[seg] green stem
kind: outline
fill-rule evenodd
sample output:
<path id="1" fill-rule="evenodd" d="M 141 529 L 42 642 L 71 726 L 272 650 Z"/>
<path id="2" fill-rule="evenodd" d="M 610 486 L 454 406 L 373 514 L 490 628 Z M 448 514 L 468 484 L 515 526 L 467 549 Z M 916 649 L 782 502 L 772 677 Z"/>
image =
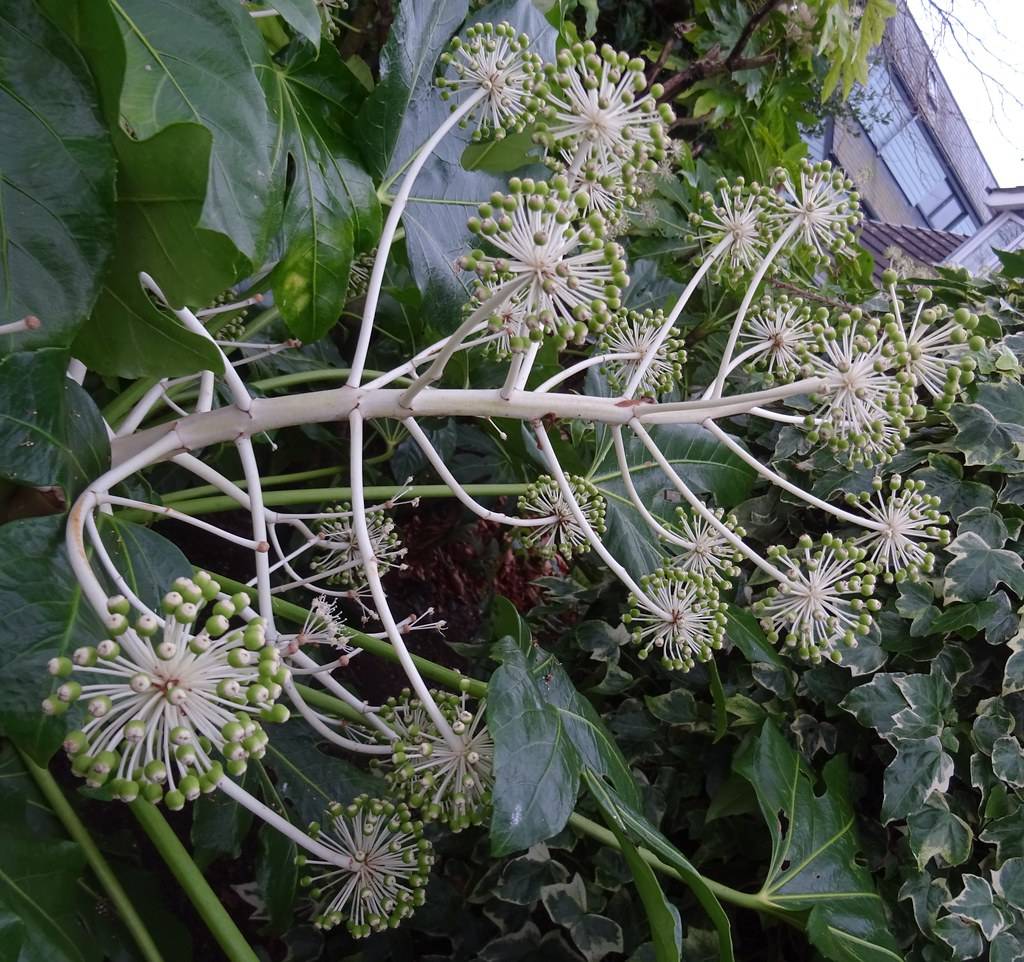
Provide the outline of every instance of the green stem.
<path id="1" fill-rule="evenodd" d="M 138 379 L 128 388 L 108 403 L 102 410 L 103 417 L 115 430 L 131 409 L 145 394 L 149 389 L 158 383 L 158 379 L 154 377 Z"/>
<path id="2" fill-rule="evenodd" d="M 265 492 L 264 504 L 271 507 L 278 506 L 312 505 L 350 500 L 352 490 L 347 487 L 329 487 Z M 401 494 L 410 498 L 440 498 L 453 496 L 451 490 L 446 484 L 406 486 L 367 486 L 364 491 L 367 500 L 384 501 Z M 191 499 L 186 501 L 171 500 L 164 503 L 172 504 L 176 510 L 194 516 L 239 508 L 238 503 L 231 497 L 225 495 Z M 472 484 L 463 486 L 464 490 L 474 498 L 522 495 L 526 492 L 527 484 Z M 144 513 L 126 511 L 118 515 L 126 520 L 154 516 Z"/>
<path id="3" fill-rule="evenodd" d="M 120 882 L 49 771 L 37 765 L 31 758 L 18 748 L 21 759 L 51 808 L 63 825 L 69 836 L 80 846 L 93 873 L 110 899 L 136 944 L 142 957 L 149 962 L 164 962 L 160 952 Z"/>
<path id="4" fill-rule="evenodd" d="M 296 482 L 320 479 L 338 474 L 341 469 L 337 467 L 324 468 L 278 475 L 270 475 L 261 478 L 261 487 L 266 488 Z M 218 495 L 219 489 L 213 485 L 203 485 L 192 488 L 175 491 L 160 496 L 165 505 L 169 505 L 179 501 L 186 501 L 211 495 Z M 244 478 L 233 482 L 239 488 L 246 490 L 248 486 L 248 482 Z"/>
<path id="5" fill-rule="evenodd" d="M 487 689 L 486 683 L 466 677 L 459 671 L 447 668 L 414 654 L 413 661 L 424 676 L 444 684 L 454 691 L 464 691 L 476 698 L 485 697 Z M 346 639 L 365 651 L 395 662 L 399 660 L 397 654 L 388 641 L 367 635 L 350 628 Z M 303 625 L 309 612 L 302 607 L 275 597 L 272 603 L 275 614 L 298 625 Z M 211 571 L 211 575 L 224 587 L 233 592 L 246 592 L 255 604 L 256 589 Z"/>
<path id="6" fill-rule="evenodd" d="M 230 962 L 259 962 L 258 958 L 210 887 L 207 881 L 159 810 L 148 801 L 138 798 L 130 804 L 131 810 L 185 892 Z"/>
<path id="7" fill-rule="evenodd" d="M 772 904 L 760 895 L 741 892 L 723 884 L 702 876 L 707 887 L 721 900 L 743 908 L 771 915 L 801 930 L 805 927 L 798 918 Z M 569 824 L 582 833 L 609 847 L 619 850 L 619 844 L 614 834 L 606 828 L 574 811 L 569 818 Z M 638 852 L 642 860 L 663 875 L 685 882 L 681 874 L 674 868 L 661 860 L 653 853 L 642 847 L 638 847 Z"/>
<path id="8" fill-rule="evenodd" d="M 302 684 L 295 683 L 296 688 L 306 703 L 314 707 L 322 709 L 337 716 L 346 718 L 351 721 L 359 723 L 365 722 L 364 716 L 354 708 L 341 700 L 319 689 L 315 689 Z"/>

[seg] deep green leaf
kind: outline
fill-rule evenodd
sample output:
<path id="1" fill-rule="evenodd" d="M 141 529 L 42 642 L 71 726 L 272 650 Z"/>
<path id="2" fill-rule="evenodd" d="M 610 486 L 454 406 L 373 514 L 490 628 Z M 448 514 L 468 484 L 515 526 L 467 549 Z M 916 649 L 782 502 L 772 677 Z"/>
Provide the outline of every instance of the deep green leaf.
<path id="1" fill-rule="evenodd" d="M 772 839 L 772 858 L 759 896 L 774 906 L 788 911 L 811 910 L 808 929 L 820 950 L 837 960 L 896 960 L 900 958 L 871 875 L 857 860 L 859 845 L 854 832 L 855 817 L 849 795 L 845 763 L 836 757 L 822 769 L 825 791 L 818 795 L 810 769 L 769 720 L 760 733 L 734 761 L 734 769 L 752 784 Z"/>
<path id="2" fill-rule="evenodd" d="M 126 52 L 124 84 L 119 102 L 123 128 L 133 138 L 142 141 L 177 123 L 198 123 L 213 134 L 207 192 L 200 221 L 202 227 L 225 234 L 254 264 L 260 261 L 279 218 L 283 171 L 275 171 L 270 153 L 273 138 L 270 114 L 257 77 L 257 67 L 265 64 L 265 47 L 255 24 L 241 5 L 230 0 L 110 0 L 122 34 Z"/>
<path id="3" fill-rule="evenodd" d="M 317 50 L 319 48 L 323 24 L 316 0 L 275 0 L 274 7 L 289 26 L 310 42 Z"/>
<path id="4" fill-rule="evenodd" d="M 348 138 L 336 126 L 366 92 L 332 46 L 325 45 L 316 57 L 310 45 L 297 41 L 288 47 L 267 83 L 278 121 L 282 151 L 276 162 L 283 166 L 289 157 L 294 173 L 285 204 L 282 242 L 285 253 L 271 277 L 275 299 L 291 331 L 305 342 L 317 340 L 335 325 L 346 300 L 350 266 L 354 250 L 370 250 L 380 229 L 380 208 L 373 182 L 358 160 L 353 157 Z"/>
<path id="5" fill-rule="evenodd" d="M 106 634 L 103 624 L 85 601 L 68 562 L 64 545 L 63 518 L 49 517 L 14 522 L 0 527 L 0 609 L 6 613 L 0 628 L 0 648 L 4 653 L 4 670 L 0 680 L 0 723 L 8 735 L 39 764 L 45 765 L 63 740 L 64 726 L 60 719 L 44 717 L 39 704 L 56 687 L 46 668 L 48 660 L 57 655 L 67 655 L 78 646 L 94 644 Z"/>
<path id="6" fill-rule="evenodd" d="M 265 824 L 260 828 L 256 873 L 256 882 L 268 916 L 267 929 L 271 932 L 283 932 L 290 926 L 298 883 L 295 842 Z"/>
<path id="7" fill-rule="evenodd" d="M 283 725 L 275 725 L 268 733 L 271 739 L 262 765 L 274 773 L 276 791 L 294 814 L 296 824 L 303 827 L 314 821 L 320 821 L 328 804 L 334 801 L 346 804 L 362 793 L 378 796 L 383 789 L 383 783 L 342 759 L 334 757 L 322 751 L 315 737 L 301 720 L 293 720 Z"/>
<path id="8" fill-rule="evenodd" d="M 0 336 L 0 353 L 22 348 L 69 344 L 78 325 L 86 318 L 99 292 L 101 273 L 112 251 L 114 159 L 107 128 L 101 117 L 96 89 L 80 54 L 30 0 L 12 0 L 0 10 L 0 127 L 3 131 L 0 156 L 0 325 L 33 315 L 42 322 L 36 331 Z"/>
<path id="9" fill-rule="evenodd" d="M 0 360 L 0 477 L 25 485 L 60 485 L 68 502 L 109 466 L 109 444 L 106 431 L 94 402 L 79 385 L 65 377 L 69 354 L 59 348 L 45 348 L 34 352 L 13 354 Z"/>
<path id="10" fill-rule="evenodd" d="M 629 868 L 646 913 L 654 946 L 656 962 L 678 962 L 682 952 L 682 928 L 679 912 L 666 898 L 656 875 L 648 863 L 641 858 L 637 849 L 626 833 L 614 808 L 605 808 L 609 803 L 609 794 L 599 788 L 592 792 L 609 828 L 615 836 L 621 853 Z M 589 789 L 595 780 L 591 772 L 587 771 L 584 775 Z"/>
<path id="11" fill-rule="evenodd" d="M 192 566 L 178 547 L 155 531 L 142 525 L 120 520 L 115 516 L 99 515 L 99 525 L 102 539 L 116 567 L 134 593 L 150 608 L 156 609 L 176 578 L 192 575 Z M 118 594 L 118 589 L 111 584 L 109 593 Z"/>
<path id="12" fill-rule="evenodd" d="M 192 857 L 203 870 L 218 858 L 237 859 L 242 852 L 242 844 L 252 825 L 253 815 L 245 808 L 219 791 L 201 797 L 194 802 L 191 830 Z M 252 784 L 252 779 L 247 776 L 246 781 Z"/>
<path id="13" fill-rule="evenodd" d="M 576 691 L 563 668 L 554 657 L 534 645 L 526 652 L 509 636 L 494 647 L 502 662 L 488 684 L 487 719 L 495 744 L 495 782 L 491 837 L 492 851 L 499 855 L 522 849 L 559 832 L 571 814 L 579 787 L 580 769 L 583 764 L 607 775 L 624 795 L 637 802 L 637 790 L 626 762 L 592 705 Z"/>

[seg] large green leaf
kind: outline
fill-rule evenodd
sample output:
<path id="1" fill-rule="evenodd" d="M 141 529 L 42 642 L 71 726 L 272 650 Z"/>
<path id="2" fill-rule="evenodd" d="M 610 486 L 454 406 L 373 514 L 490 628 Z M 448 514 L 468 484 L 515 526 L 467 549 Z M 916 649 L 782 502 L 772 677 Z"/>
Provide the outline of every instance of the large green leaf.
<path id="1" fill-rule="evenodd" d="M 317 0 L 275 0 L 274 6 L 284 21 L 319 50 L 323 22 L 318 7 Z"/>
<path id="2" fill-rule="evenodd" d="M 494 653 L 502 662 L 488 683 L 487 718 L 495 745 L 493 805 L 491 844 L 494 854 L 508 854 L 552 836 L 564 827 L 574 807 L 579 788 L 581 768 L 585 766 L 608 776 L 617 789 L 634 804 L 638 804 L 637 789 L 625 760 L 591 703 L 576 691 L 567 673 L 553 656 L 526 639 L 506 636 L 495 645 Z"/>
<path id="3" fill-rule="evenodd" d="M 196 123 L 175 123 L 144 141 L 131 140 L 119 128 L 119 102 L 125 71 L 125 49 L 114 14 L 107 4 L 76 0 L 50 11 L 63 19 L 98 80 L 108 121 L 112 125 L 118 164 L 116 217 L 117 231 L 115 255 L 103 279 L 103 287 L 93 312 L 75 340 L 74 354 L 100 373 L 127 377 L 183 375 L 204 369 L 220 370 L 219 355 L 207 339 L 189 332 L 169 314 L 158 310 L 139 286 L 139 271 L 151 274 L 174 306 L 205 304 L 244 274 L 247 262 L 227 236 L 197 226 L 206 200 L 212 141 L 211 131 Z"/>
<path id="4" fill-rule="evenodd" d="M 272 165 L 273 124 L 257 75 L 257 66 L 265 64 L 265 48 L 256 26 L 242 6 L 232 0 L 109 0 L 123 37 L 126 57 L 124 79 L 120 100 L 121 126 L 134 140 L 145 140 L 176 123 L 198 123 L 212 133 L 207 191 L 199 225 L 226 235 L 254 264 L 260 261 L 279 219 L 283 174 Z"/>
<path id="5" fill-rule="evenodd" d="M 0 9 L 0 128 L 5 133 L 0 143 L 0 325 L 34 315 L 42 321 L 37 331 L 0 336 L 0 352 L 46 344 L 65 345 L 88 314 L 99 291 L 100 275 L 112 251 L 114 159 L 106 126 L 102 121 L 96 91 L 81 56 L 30 0 L 12 0 Z"/>
<path id="6" fill-rule="evenodd" d="M 6 613 L 0 627 L 0 649 L 4 654 L 4 670 L 0 678 L 0 723 L 8 735 L 39 764 L 45 765 L 62 741 L 65 725 L 58 719 L 43 716 L 40 703 L 55 688 L 54 679 L 47 673 L 47 661 L 55 655 L 68 655 L 77 646 L 93 644 L 104 636 L 105 627 L 83 598 L 66 557 L 63 538 L 63 518 L 49 517 L 13 522 L 0 527 L 0 609 Z"/>
<path id="7" fill-rule="evenodd" d="M 659 448 L 690 489 L 699 494 L 712 496 L 719 505 L 730 508 L 748 498 L 756 475 L 752 469 L 699 425 L 656 426 L 649 432 Z M 613 455 L 594 480 L 607 502 L 607 532 L 604 539 L 609 550 L 624 563 L 634 576 L 646 574 L 663 563 L 663 554 L 650 527 L 631 502 Z M 630 466 L 630 476 L 640 498 L 651 513 L 664 520 L 673 519 L 681 500 L 671 483 L 640 441 L 633 435 L 626 442 L 627 462 Z"/>
<path id="8" fill-rule="evenodd" d="M 116 568 L 137 596 L 150 608 L 157 608 L 162 598 L 170 589 L 175 578 L 192 574 L 192 566 L 177 546 L 151 528 L 102 514 L 99 518 L 99 528 L 105 546 Z M 117 593 L 111 584 L 111 594 Z"/>
<path id="9" fill-rule="evenodd" d="M 632 806 L 607 785 L 592 771 L 588 769 L 583 773 L 587 786 L 617 835 L 629 836 L 633 841 L 644 846 L 673 868 L 690 888 L 709 916 L 718 933 L 720 962 L 732 962 L 733 952 L 730 923 L 718 900 L 701 875 L 683 854 Z M 657 918 L 663 929 L 660 939 L 663 946 L 668 941 L 665 914 L 671 906 L 663 910 L 653 892 L 649 891 L 644 900 L 652 926 Z M 648 897 L 652 903 L 647 907 Z"/>
<path id="10" fill-rule="evenodd" d="M 44 348 L 34 352 L 14 354 L 0 360 L 0 477 L 26 485 L 60 485 L 69 501 L 91 481 L 108 468 L 110 455 L 109 443 L 102 419 L 93 401 L 79 385 L 65 377 L 68 356 L 66 351 L 58 348 Z"/>
<path id="11" fill-rule="evenodd" d="M 84 855 L 76 843 L 51 839 L 43 841 L 8 832 L 0 849 L 0 918 L 9 914 L 21 920 L 25 929 L 17 954 L 3 956 L 5 962 L 90 962 L 101 958 L 98 948 L 82 926 L 77 914 L 78 883 L 84 869 Z"/>
<path id="12" fill-rule="evenodd" d="M 291 44 L 268 82 L 270 99 L 278 119 L 283 152 L 277 163 L 282 164 L 290 157 L 294 173 L 285 205 L 283 235 L 284 256 L 272 275 L 275 299 L 291 331 L 305 342 L 318 339 L 335 325 L 344 304 L 354 246 L 363 251 L 372 247 L 380 227 L 380 207 L 372 180 L 350 151 L 349 140 L 335 124 L 352 115 L 365 90 L 332 46 L 324 46 L 317 57 L 308 44 L 298 42 Z"/>
<path id="13" fill-rule="evenodd" d="M 758 897 L 774 908 L 790 912 L 809 911 L 808 934 L 821 953 L 837 962 L 892 962 L 901 958 L 870 874 L 857 860 L 859 845 L 854 830 L 855 817 L 849 795 L 845 762 L 837 757 L 826 763 L 822 773 L 825 791 L 819 794 L 812 771 L 769 720 L 757 738 L 750 741 L 734 761 L 734 769 L 752 784 L 772 838 L 772 853 L 768 871 Z"/>

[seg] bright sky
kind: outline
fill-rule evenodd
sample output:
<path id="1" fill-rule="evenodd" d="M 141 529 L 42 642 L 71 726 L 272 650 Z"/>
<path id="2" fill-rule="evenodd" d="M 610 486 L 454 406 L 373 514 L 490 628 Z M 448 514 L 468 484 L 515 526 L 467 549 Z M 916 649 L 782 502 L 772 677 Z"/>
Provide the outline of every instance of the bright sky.
<path id="1" fill-rule="evenodd" d="M 1020 0 L 907 0 L 911 9 L 999 185 L 1003 187 L 1024 185 L 1024 2 Z"/>

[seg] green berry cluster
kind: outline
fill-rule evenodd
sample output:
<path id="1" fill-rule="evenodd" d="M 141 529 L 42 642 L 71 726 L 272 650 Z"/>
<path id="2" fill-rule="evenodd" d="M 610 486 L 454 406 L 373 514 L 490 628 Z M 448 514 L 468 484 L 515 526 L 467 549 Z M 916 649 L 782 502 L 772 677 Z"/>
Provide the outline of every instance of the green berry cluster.
<path id="1" fill-rule="evenodd" d="M 302 871 L 300 885 L 318 906 L 312 922 L 320 929 L 329 929 L 345 922 L 352 937 L 362 938 L 398 925 L 424 903 L 426 886 L 433 861 L 432 845 L 424 836 L 424 823 L 414 818 L 408 805 L 361 795 L 347 805 L 334 802 L 328 806 L 325 824 L 311 823 L 308 835 L 338 854 L 330 863 L 299 854 L 296 862 Z"/>
<path id="2" fill-rule="evenodd" d="M 206 572 L 198 572 L 193 579 L 179 578 L 162 600 L 163 626 L 153 614 L 143 614 L 129 625 L 130 604 L 121 596 L 109 599 L 107 627 L 111 637 L 49 661 L 49 673 L 63 680 L 54 694 L 42 703 L 45 714 L 62 715 L 77 701 L 84 703 L 88 722 L 68 732 L 63 743 L 73 771 L 95 789 L 107 785 L 120 800 L 131 801 L 140 796 L 177 810 L 204 791 L 212 791 L 223 776 L 244 774 L 247 759 L 262 757 L 268 739 L 258 720 L 283 723 L 288 717 L 286 706 L 275 704 L 289 675 L 275 646 L 267 644 L 263 619 L 251 618 L 241 627 L 231 628 L 230 620 L 249 606 L 245 593 L 217 599 L 221 587 Z M 212 612 L 196 631 L 205 605 L 212 602 Z M 215 750 L 224 761 L 213 760 Z"/>
<path id="3" fill-rule="evenodd" d="M 543 476 L 529 484 L 518 500 L 518 511 L 526 518 L 548 519 L 548 523 L 521 529 L 523 543 L 547 557 L 561 556 L 567 561 L 590 550 L 590 543 L 556 480 L 549 476 Z M 569 485 L 574 498 L 589 526 L 598 534 L 603 534 L 606 529 L 606 502 L 596 486 L 583 476 L 568 476 Z"/>
<path id="4" fill-rule="evenodd" d="M 599 339 L 596 350 L 598 354 L 638 354 L 640 358 L 611 360 L 601 367 L 614 391 L 623 391 L 637 370 L 641 359 L 645 357 L 665 323 L 664 311 L 647 309 L 642 311 L 622 310 L 615 312 Z M 637 387 L 636 392 L 638 396 L 653 396 L 673 390 L 680 384 L 687 355 L 683 340 L 673 332 L 659 345 Z"/>

